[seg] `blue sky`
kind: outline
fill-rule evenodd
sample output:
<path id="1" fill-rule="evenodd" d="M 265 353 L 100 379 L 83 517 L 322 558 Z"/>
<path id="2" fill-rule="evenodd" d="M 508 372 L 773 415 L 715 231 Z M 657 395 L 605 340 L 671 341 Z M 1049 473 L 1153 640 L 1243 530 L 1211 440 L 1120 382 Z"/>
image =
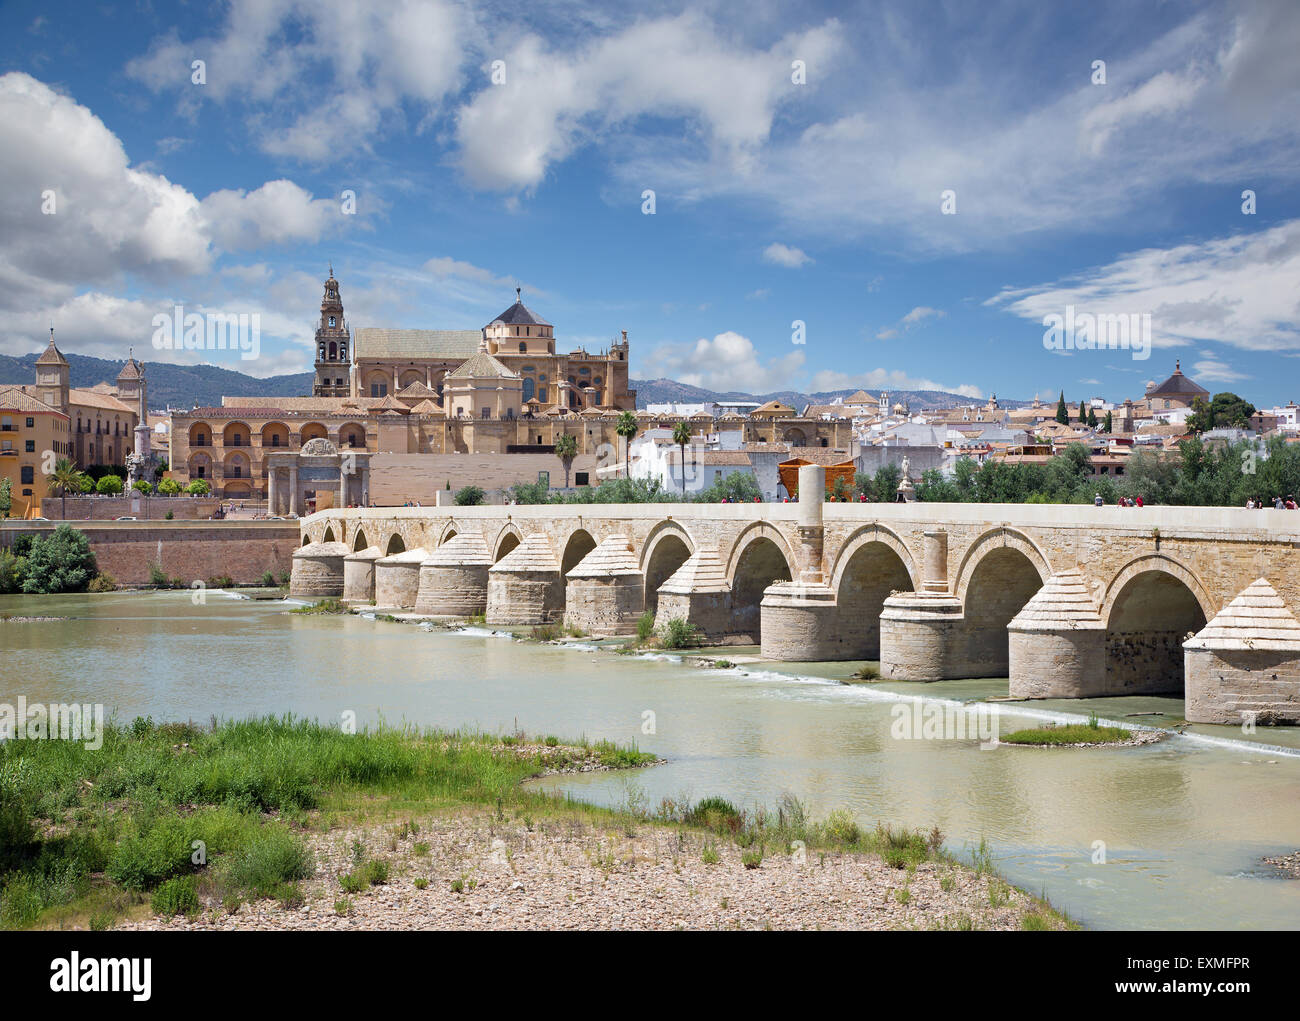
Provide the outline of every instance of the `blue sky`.
<path id="1" fill-rule="evenodd" d="M 474 329 L 507 307 L 518 285 L 565 342 L 595 348 L 627 329 L 634 377 L 668 376 L 716 389 L 941 388 L 979 396 L 1134 397 L 1175 362 L 1213 391 L 1231 388 L 1263 406 L 1299 397 L 1300 176 L 1300 6 L 1293 3 L 937 3 L 641 5 L 545 4 L 539 10 L 427 0 L 357 6 L 326 0 L 254 0 L 227 4 L 72 5 L 56 15 L 43 3 L 6 3 L 0 24 L 0 352 L 38 350 L 52 321 L 63 349 L 121 359 L 130 345 L 149 359 L 153 316 L 182 303 L 187 311 L 260 314 L 263 344 L 257 360 L 209 352 L 210 361 L 263 376 L 307 369 L 322 280 L 332 259 L 351 325 Z M 1044 316 L 1079 311 L 1151 316 L 1152 351 L 1145 361 L 1128 351 L 1046 350 Z M 806 344 L 792 343 L 794 321 L 806 323 Z M 344 191 L 356 193 L 356 213 L 342 212 Z"/>

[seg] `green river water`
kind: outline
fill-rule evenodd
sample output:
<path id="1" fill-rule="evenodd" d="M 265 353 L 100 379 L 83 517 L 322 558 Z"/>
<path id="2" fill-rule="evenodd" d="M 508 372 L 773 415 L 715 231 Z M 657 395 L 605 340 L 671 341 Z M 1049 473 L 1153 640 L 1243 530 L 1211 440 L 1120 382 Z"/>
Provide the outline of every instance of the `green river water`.
<path id="1" fill-rule="evenodd" d="M 799 796 L 817 817 L 845 807 L 867 825 L 939 826 L 959 854 L 986 840 L 1001 871 L 1014 883 L 1047 896 L 1087 926 L 1106 928 L 1300 928 L 1300 881 L 1280 877 L 1260 859 L 1300 848 L 1300 732 L 1263 728 L 1253 737 L 1228 727 L 1194 727 L 1157 745 L 1114 749 L 981 748 L 978 740 L 911 740 L 892 737 L 893 709 L 904 698 L 968 701 L 1006 692 L 1006 679 L 914 684 L 841 685 L 855 664 L 751 664 L 724 670 L 691 667 L 666 657 L 619 656 L 589 647 L 538 646 L 475 630 L 453 632 L 355 617 L 290 615 L 287 604 L 209 592 L 205 605 L 193 606 L 189 592 L 0 598 L 0 615 L 66 616 L 65 622 L 0 623 L 0 701 L 100 703 L 122 723 L 142 714 L 166 721 L 292 712 L 329 721 L 353 710 L 361 723 L 379 721 L 614 739 L 657 752 L 668 764 L 632 774 L 590 774 L 545 781 L 590 801 L 616 805 L 718 794 L 743 805 L 772 805 L 785 791 Z M 1002 732 L 1055 716 L 1094 711 L 1104 718 L 1149 726 L 1181 718 L 1181 699 L 1142 697 L 1002 706 Z M 1106 864 L 1092 863 L 1097 840 L 1105 843 Z M 653 713 L 654 734 L 644 733 L 645 713 Z"/>

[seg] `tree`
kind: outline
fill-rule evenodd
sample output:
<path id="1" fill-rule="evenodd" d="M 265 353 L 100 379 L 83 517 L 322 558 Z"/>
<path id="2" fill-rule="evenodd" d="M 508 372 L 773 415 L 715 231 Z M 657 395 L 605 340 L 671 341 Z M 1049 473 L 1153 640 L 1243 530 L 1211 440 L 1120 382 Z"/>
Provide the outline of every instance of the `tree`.
<path id="1" fill-rule="evenodd" d="M 462 506 L 473 506 L 482 505 L 486 502 L 484 490 L 476 485 L 470 485 L 457 490 L 454 496 L 454 504 Z"/>
<path id="2" fill-rule="evenodd" d="M 1098 420 L 1093 408 L 1089 407 L 1088 411 L 1087 422 L 1089 427 L 1095 430 L 1098 426 Z"/>
<path id="3" fill-rule="evenodd" d="M 1212 410 L 1209 405 L 1203 398 L 1198 397 L 1193 400 L 1190 413 L 1187 417 L 1185 423 L 1190 432 L 1198 435 L 1214 427 L 1214 418 Z"/>
<path id="4" fill-rule="evenodd" d="M 900 465 L 888 463 L 881 466 L 874 475 L 872 482 L 872 498 L 877 502 L 892 502 L 896 499 L 897 490 L 902 475 Z"/>
<path id="5" fill-rule="evenodd" d="M 199 478 L 191 480 L 185 488 L 185 492 L 194 496 L 204 496 L 210 493 L 211 487 L 206 479 Z"/>
<path id="6" fill-rule="evenodd" d="M 570 482 L 570 473 L 573 461 L 577 454 L 577 442 L 575 437 L 568 433 L 563 433 L 555 440 L 555 454 L 562 462 L 566 475 L 565 489 L 569 488 Z"/>
<path id="7" fill-rule="evenodd" d="M 685 493 L 686 473 L 686 447 L 691 439 L 691 430 L 685 421 L 680 421 L 675 426 L 672 433 L 673 442 L 679 446 L 681 454 L 680 466 L 682 492 Z"/>
<path id="8" fill-rule="evenodd" d="M 731 503 L 752 503 L 762 495 L 754 474 L 750 471 L 737 471 L 718 479 L 708 488 L 699 493 L 697 500 L 701 502 L 721 503 L 724 499 Z"/>
<path id="9" fill-rule="evenodd" d="M 153 491 L 153 487 L 151 483 L 143 479 L 139 479 L 133 484 L 132 488 L 143 495 L 150 495 Z"/>
<path id="10" fill-rule="evenodd" d="M 1082 400 L 1079 407 L 1079 421 L 1080 425 L 1086 424 L 1089 410 L 1088 404 Z"/>
<path id="11" fill-rule="evenodd" d="M 123 492 L 123 481 L 118 475 L 103 475 L 96 484 L 96 491 L 102 495 L 117 495 Z"/>
<path id="12" fill-rule="evenodd" d="M 624 451 L 625 477 L 630 477 L 630 458 L 628 451 L 631 438 L 634 438 L 637 432 L 637 425 L 634 413 L 625 410 L 618 418 L 615 428 L 616 433 L 624 439 Z"/>
<path id="13" fill-rule="evenodd" d="M 66 493 L 70 489 L 74 492 L 83 492 L 83 482 L 89 479 L 78 470 L 71 460 L 67 458 L 60 458 L 56 461 L 53 472 L 44 476 L 48 487 L 51 491 L 56 491 L 61 498 L 61 512 L 60 516 L 66 518 Z"/>
<path id="14" fill-rule="evenodd" d="M 1061 391 L 1056 412 L 1055 420 L 1062 425 L 1069 425 L 1069 420 L 1068 411 L 1064 399 L 1063 391 Z"/>
<path id="15" fill-rule="evenodd" d="M 65 523 L 60 525 L 49 536 L 38 536 L 33 540 L 23 566 L 21 587 L 26 594 L 42 594 L 84 590 L 95 571 L 95 561 L 86 535 Z"/>
<path id="16" fill-rule="evenodd" d="M 8 517 L 12 508 L 12 499 L 11 494 L 12 484 L 9 478 L 0 479 L 0 520 Z"/>
<path id="17" fill-rule="evenodd" d="M 1113 423 L 1112 412 L 1108 410 L 1105 417 L 1103 431 L 1108 434 L 1112 433 L 1113 429 Z"/>
<path id="18" fill-rule="evenodd" d="M 1256 412 L 1255 406 L 1231 392 L 1221 392 L 1213 396 L 1210 406 L 1213 420 L 1213 427 L 1222 427 L 1244 429 L 1249 427 L 1251 418 Z"/>
<path id="19" fill-rule="evenodd" d="M 163 495 L 168 496 L 176 496 L 181 490 L 179 483 L 175 480 L 170 478 L 164 478 L 158 484 L 158 492 Z"/>

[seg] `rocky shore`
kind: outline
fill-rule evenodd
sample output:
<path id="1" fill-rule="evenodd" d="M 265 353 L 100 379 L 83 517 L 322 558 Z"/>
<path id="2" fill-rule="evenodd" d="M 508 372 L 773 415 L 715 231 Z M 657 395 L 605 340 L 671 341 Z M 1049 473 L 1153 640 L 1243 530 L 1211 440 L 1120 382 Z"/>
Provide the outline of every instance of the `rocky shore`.
<path id="1" fill-rule="evenodd" d="M 195 918 L 143 919 L 118 924 L 120 930 L 365 930 L 451 929 L 456 930 L 933 929 L 1020 929 L 1041 919 L 1049 929 L 1062 924 L 1032 898 L 995 877 L 949 863 L 929 861 L 907 870 L 890 867 L 874 855 L 771 849 L 753 869 L 742 863 L 742 849 L 706 834 L 648 823 L 630 827 L 562 813 L 545 819 L 498 818 L 491 809 L 480 809 L 416 821 L 418 833 L 394 826 L 338 830 L 309 839 L 317 864 L 316 875 L 303 883 L 303 904 L 286 907 L 271 899 L 241 906 L 232 914 L 220 905 L 209 905 Z M 346 893 L 340 880 L 372 858 L 388 863 L 388 879 L 357 893 Z M 716 863 L 706 864 L 706 847 L 716 854 Z"/>

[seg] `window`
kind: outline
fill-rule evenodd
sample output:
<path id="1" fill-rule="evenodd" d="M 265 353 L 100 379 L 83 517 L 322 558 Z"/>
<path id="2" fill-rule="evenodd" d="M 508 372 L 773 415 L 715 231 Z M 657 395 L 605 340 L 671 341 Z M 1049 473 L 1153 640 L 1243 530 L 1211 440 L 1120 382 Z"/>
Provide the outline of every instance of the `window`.
<path id="1" fill-rule="evenodd" d="M 281 438 L 278 434 L 273 434 L 271 438 L 271 447 L 277 447 L 282 446 L 280 442 Z"/>
<path id="2" fill-rule="evenodd" d="M 21 467 L 21 475 L 20 484 L 25 485 L 30 485 L 34 484 L 34 466 L 25 465 Z"/>
<path id="3" fill-rule="evenodd" d="M 371 397 L 383 397 L 387 395 L 387 383 L 377 382 L 370 385 L 370 393 Z"/>
<path id="4" fill-rule="evenodd" d="M 585 486 L 589 484 L 589 472 L 575 472 L 575 485 L 580 486 Z"/>
<path id="5" fill-rule="evenodd" d="M 328 320 L 329 326 L 332 327 L 336 327 L 336 317 L 330 316 Z"/>
<path id="6" fill-rule="evenodd" d="M 527 349 L 526 342 L 521 341 L 519 344 L 519 353 L 526 353 Z"/>
<path id="7" fill-rule="evenodd" d="M 25 452 L 31 453 L 35 452 L 35 441 L 31 439 L 25 440 Z"/>
<path id="8" fill-rule="evenodd" d="M 0 430 L 7 431 L 14 431 L 15 429 L 11 416 L 3 416 L 0 420 Z"/>
<path id="9" fill-rule="evenodd" d="M 491 416 L 491 409 L 487 407 L 483 407 L 481 411 L 481 415 L 483 419 L 489 419 Z"/>
<path id="10" fill-rule="evenodd" d="M 26 428 L 34 428 L 35 424 L 35 420 L 34 417 L 26 417 Z"/>
<path id="11" fill-rule="evenodd" d="M 539 386 L 537 393 L 537 399 L 544 404 L 547 400 L 547 388 L 544 386 Z"/>

